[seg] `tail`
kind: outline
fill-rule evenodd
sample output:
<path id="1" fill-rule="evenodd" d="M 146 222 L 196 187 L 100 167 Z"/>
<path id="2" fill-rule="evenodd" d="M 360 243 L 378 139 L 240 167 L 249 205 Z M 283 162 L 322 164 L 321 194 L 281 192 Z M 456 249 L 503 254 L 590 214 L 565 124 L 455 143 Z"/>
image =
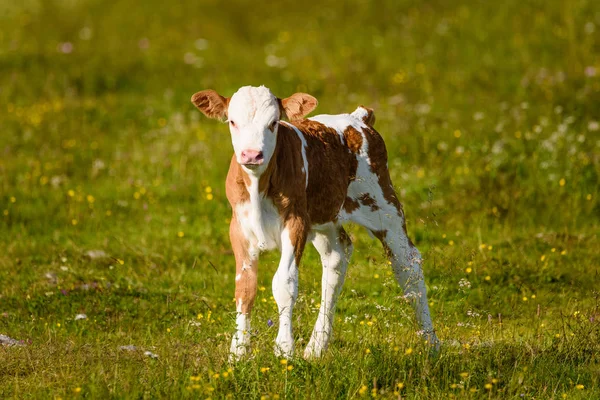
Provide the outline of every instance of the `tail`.
<path id="1" fill-rule="evenodd" d="M 356 118 L 363 121 L 366 125 L 373 126 L 375 122 L 375 117 L 373 109 L 365 107 L 361 105 L 354 111 L 351 115 Z"/>

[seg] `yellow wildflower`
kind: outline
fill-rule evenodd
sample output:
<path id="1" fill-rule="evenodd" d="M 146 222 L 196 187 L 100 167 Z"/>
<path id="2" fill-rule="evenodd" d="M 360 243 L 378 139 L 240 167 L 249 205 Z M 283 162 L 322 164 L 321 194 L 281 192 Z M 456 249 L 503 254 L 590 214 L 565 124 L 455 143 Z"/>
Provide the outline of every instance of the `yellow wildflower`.
<path id="1" fill-rule="evenodd" d="M 360 389 L 359 390 L 359 395 L 364 395 L 365 391 L 366 392 L 368 388 L 366 385 L 362 385 Z"/>

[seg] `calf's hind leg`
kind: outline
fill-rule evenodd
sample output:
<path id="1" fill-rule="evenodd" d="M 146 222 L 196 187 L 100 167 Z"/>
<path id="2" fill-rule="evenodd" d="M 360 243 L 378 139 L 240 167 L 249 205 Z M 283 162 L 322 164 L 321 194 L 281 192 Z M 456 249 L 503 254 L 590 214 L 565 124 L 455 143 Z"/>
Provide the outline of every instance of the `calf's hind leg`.
<path id="1" fill-rule="evenodd" d="M 352 252 L 352 245 L 349 237 L 343 228 L 332 223 L 319 231 L 315 231 L 312 242 L 320 255 L 323 269 L 322 274 L 322 299 L 320 305 L 318 318 L 309 342 L 303 356 L 308 359 L 320 357 L 327 348 L 331 338 L 336 302 L 344 282 L 348 262 Z"/>
<path id="2" fill-rule="evenodd" d="M 436 349 L 439 349 L 439 341 L 435 333 L 432 322 L 427 298 L 426 289 L 422 267 L 422 258 L 420 253 L 416 247 L 410 242 L 402 227 L 403 221 L 397 216 L 396 221 L 393 225 L 397 228 L 374 232 L 385 248 L 387 257 L 391 263 L 396 279 L 403 289 L 405 294 L 405 298 L 410 302 L 416 313 L 417 320 L 424 338 Z"/>
<path id="3" fill-rule="evenodd" d="M 415 310 L 417 321 L 426 340 L 438 350 L 439 342 L 434 331 L 427 299 L 426 289 L 422 267 L 422 259 L 420 253 L 410 241 L 406 233 L 403 209 L 396 197 L 392 195 L 392 202 L 388 202 L 374 190 L 376 204 L 369 207 L 362 207 L 350 215 L 351 220 L 370 230 L 381 242 L 395 274 L 396 279 L 403 289 L 407 298 Z"/>

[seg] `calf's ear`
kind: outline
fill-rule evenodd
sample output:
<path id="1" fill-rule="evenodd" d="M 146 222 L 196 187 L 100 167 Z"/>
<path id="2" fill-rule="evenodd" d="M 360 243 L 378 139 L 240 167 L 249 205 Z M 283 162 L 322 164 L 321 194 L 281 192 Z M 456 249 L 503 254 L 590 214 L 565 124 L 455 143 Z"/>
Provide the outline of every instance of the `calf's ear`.
<path id="1" fill-rule="evenodd" d="M 317 99 L 310 95 L 305 93 L 296 93 L 291 96 L 284 99 L 280 100 L 280 105 L 282 110 L 290 121 L 297 120 L 302 118 L 311 112 L 317 107 L 318 103 Z"/>
<path id="2" fill-rule="evenodd" d="M 200 111 L 208 117 L 211 118 L 223 120 L 227 118 L 227 114 L 228 104 L 230 99 L 222 96 L 215 91 L 210 89 L 208 90 L 204 90 L 196 93 L 192 96 L 191 101 Z"/>

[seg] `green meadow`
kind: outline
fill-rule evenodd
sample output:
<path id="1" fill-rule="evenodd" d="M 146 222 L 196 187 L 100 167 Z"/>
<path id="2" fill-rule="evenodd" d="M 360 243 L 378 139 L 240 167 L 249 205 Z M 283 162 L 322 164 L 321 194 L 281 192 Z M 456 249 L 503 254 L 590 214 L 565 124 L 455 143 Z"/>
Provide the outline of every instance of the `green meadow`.
<path id="1" fill-rule="evenodd" d="M 0 0 L 0 333 L 17 342 L 0 345 L 0 399 L 152 399 L 156 398 L 245 399 L 599 399 L 600 391 L 600 8 L 596 0 L 429 1 L 402 0 L 323 2 L 199 1 Z M 297 358 L 279 359 L 273 353 L 278 311 L 271 295 L 271 280 L 279 261 L 276 252 L 261 255 L 258 296 L 253 315 L 253 350 L 245 361 L 229 364 L 228 353 L 235 322 L 234 286 L 235 266 L 228 238 L 229 209 L 224 182 L 232 151 L 227 125 L 206 119 L 190 102 L 191 94 L 210 87 L 229 97 L 241 86 L 265 84 L 280 98 L 302 90 L 320 100 L 315 115 L 351 112 L 360 104 L 376 109 L 376 128 L 386 140 L 392 178 L 406 211 L 409 234 L 421 251 L 434 324 L 443 343 L 439 354 L 432 354 L 417 334 L 413 312 L 402 296 L 378 242 L 356 226 L 347 227 L 356 246 L 337 311 L 332 344 L 323 359 L 307 362 L 300 357 L 316 320 L 320 299 L 320 261 L 310 245 L 300 267 L 300 293 L 294 316 Z"/>

